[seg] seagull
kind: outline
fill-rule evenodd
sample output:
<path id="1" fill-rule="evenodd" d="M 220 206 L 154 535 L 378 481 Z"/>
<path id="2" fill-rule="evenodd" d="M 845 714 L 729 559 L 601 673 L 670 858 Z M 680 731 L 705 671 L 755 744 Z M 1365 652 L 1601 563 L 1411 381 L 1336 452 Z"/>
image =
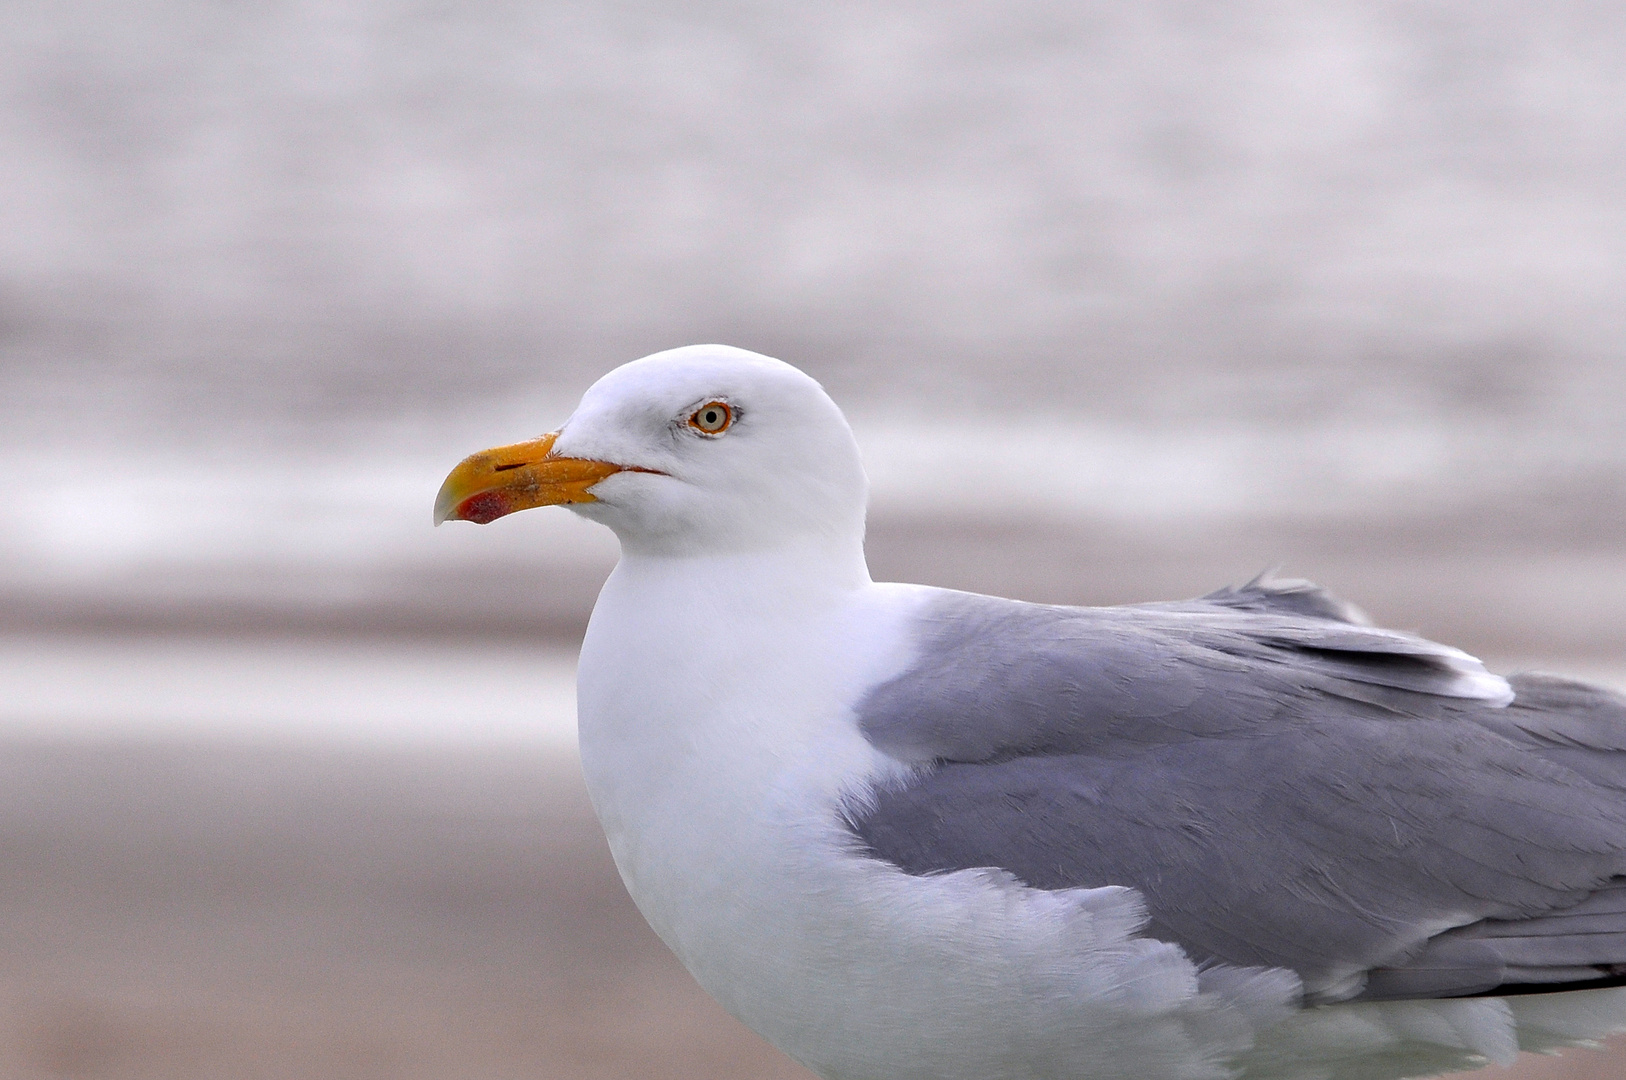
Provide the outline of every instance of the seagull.
<path id="1" fill-rule="evenodd" d="M 1096 608 L 1044 605 L 870 578 L 863 551 L 867 482 L 848 422 L 817 382 L 791 365 L 736 348 L 705 344 L 658 353 L 609 371 L 557 432 L 473 455 L 452 470 L 438 496 L 434 519 L 488 522 L 526 508 L 559 504 L 616 532 L 622 555 L 596 602 L 581 650 L 578 679 L 580 763 L 625 888 L 656 933 L 725 1009 L 826 1080 L 1347 1080 L 1428 1075 L 1597 1039 L 1626 1023 L 1626 818 L 1626 699 L 1598 687 L 1545 675 L 1497 676 L 1464 651 L 1373 625 L 1356 609 L 1308 582 L 1263 578 L 1189 601 Z"/>

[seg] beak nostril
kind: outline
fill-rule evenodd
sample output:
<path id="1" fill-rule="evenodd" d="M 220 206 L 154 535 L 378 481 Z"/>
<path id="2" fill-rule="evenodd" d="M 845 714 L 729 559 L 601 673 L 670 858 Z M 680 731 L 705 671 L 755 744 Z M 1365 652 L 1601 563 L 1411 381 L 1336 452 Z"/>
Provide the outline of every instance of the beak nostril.
<path id="1" fill-rule="evenodd" d="M 528 462 L 515 462 L 515 463 L 496 465 L 492 467 L 492 472 L 500 472 L 513 470 L 524 466 Z"/>

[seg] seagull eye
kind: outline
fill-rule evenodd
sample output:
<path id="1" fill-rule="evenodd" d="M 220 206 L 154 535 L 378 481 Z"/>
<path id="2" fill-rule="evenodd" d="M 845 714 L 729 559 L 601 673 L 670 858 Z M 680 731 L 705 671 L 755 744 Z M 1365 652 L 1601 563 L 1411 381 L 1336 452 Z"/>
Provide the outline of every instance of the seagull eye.
<path id="1" fill-rule="evenodd" d="M 700 407 L 689 418 L 689 425 L 705 434 L 712 435 L 722 434 L 733 422 L 733 412 L 729 405 L 720 401 L 712 401 Z"/>

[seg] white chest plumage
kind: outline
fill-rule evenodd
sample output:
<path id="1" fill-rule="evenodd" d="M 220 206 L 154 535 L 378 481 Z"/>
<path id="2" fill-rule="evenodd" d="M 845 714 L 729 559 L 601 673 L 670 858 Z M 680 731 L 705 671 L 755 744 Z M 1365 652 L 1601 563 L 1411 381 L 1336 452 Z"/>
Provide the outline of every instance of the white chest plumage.
<path id="1" fill-rule="evenodd" d="M 687 961 L 689 909 L 726 912 L 751 901 L 773 862 L 786 860 L 788 842 L 809 843 L 812 833 L 835 830 L 841 796 L 889 766 L 858 732 L 849 706 L 868 687 L 908 662 L 900 623 L 907 605 L 879 602 L 899 595 L 874 585 L 828 588 L 805 585 L 792 597 L 779 588 L 772 604 L 757 603 L 745 579 L 764 568 L 748 560 L 711 559 L 650 566 L 628 559 L 607 583 L 584 643 L 579 676 L 580 741 L 589 787 L 623 875 L 657 930 Z M 834 632 L 839 627 L 863 627 L 858 636 Z"/>
<path id="2" fill-rule="evenodd" d="M 607 583 L 582 652 L 579 697 L 582 756 L 588 784 L 625 883 L 650 923 L 708 991 L 747 1023 L 827 1076 L 851 1080 L 1052 1076 L 1060 1063 L 1091 1058 L 1111 1070 L 1163 1062 L 1159 1076 L 1219 1076 L 1212 1050 L 1198 1051 L 1186 1031 L 1197 990 L 1195 969 L 1175 947 L 1133 937 L 1141 909 L 1132 891 L 1112 889 L 1040 893 L 989 870 L 915 878 L 856 852 L 839 816 L 842 799 L 898 767 L 860 735 L 850 708 L 865 690 L 910 662 L 908 620 L 928 590 L 868 584 L 826 589 L 773 570 L 774 602 L 754 604 L 749 577 L 771 570 L 740 559 L 649 566 L 629 559 Z"/>

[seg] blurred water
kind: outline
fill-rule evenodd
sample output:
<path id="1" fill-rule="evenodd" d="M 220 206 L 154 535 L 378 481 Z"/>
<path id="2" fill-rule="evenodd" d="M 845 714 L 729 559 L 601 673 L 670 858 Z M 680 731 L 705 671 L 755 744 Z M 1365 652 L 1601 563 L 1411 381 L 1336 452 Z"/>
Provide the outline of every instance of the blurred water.
<path id="1" fill-rule="evenodd" d="M 62 635 L 0 636 L 0 736 L 80 742 L 214 739 L 275 745 L 391 747 L 523 748 L 531 751 L 575 749 L 575 659 L 573 651 L 488 643 L 462 645 L 339 640 Z"/>
<path id="2" fill-rule="evenodd" d="M 998 587 L 1052 600 L 1091 595 L 1091 565 L 1107 548 L 1154 562 L 1203 564 L 1207 575 L 1179 588 L 1203 591 L 1285 560 L 1298 573 L 1327 574 L 1349 556 L 1383 563 L 1486 552 L 1538 574 L 1547 563 L 1610 565 L 1626 547 L 1623 430 L 1517 428 L 1463 416 L 1428 424 L 1397 420 L 1246 423 L 1224 416 L 1163 425 L 1035 412 L 983 417 L 966 410 L 889 411 L 861 405 L 852 417 L 872 480 L 872 554 L 882 575 L 929 578 L 946 547 L 981 545 L 977 557 L 1029 575 Z M 459 524 L 431 530 L 428 509 L 441 477 L 463 454 L 555 426 L 569 409 L 556 403 L 536 416 L 455 417 L 443 428 L 375 424 L 344 433 L 326 429 L 277 445 L 233 446 L 227 439 L 109 449 L 41 442 L 0 451 L 0 595 L 12 628 L 104 621 L 182 623 L 213 619 L 268 629 L 286 621 L 494 631 L 522 624 L 553 634 L 577 632 L 617 549 L 610 534 L 561 510 L 537 511 L 480 528 Z M 992 528 L 1008 539 L 1006 555 L 969 535 Z M 1013 553 L 1043 537 L 1049 555 L 1024 560 Z M 1106 598 L 1136 599 L 1130 579 Z M 943 583 L 994 589 L 987 580 Z"/>
<path id="3" fill-rule="evenodd" d="M 21 0 L 0 10 L 0 319 L 13 425 L 60 424 L 68 407 L 120 415 L 152 437 L 277 421 L 331 420 L 492 399 L 520 382 L 572 387 L 616 361 L 674 343 L 721 338 L 804 362 L 843 391 L 1044 403 L 1147 415 L 1464 411 L 1513 418 L 1612 414 L 1598 394 L 1619 395 L 1626 237 L 1626 13 L 1605 2 L 1398 5 L 1024 0 L 1010 5 L 857 5 L 480 2 L 447 7 L 377 0 L 220 6 L 192 0 Z"/>
<path id="4" fill-rule="evenodd" d="M 472 3 L 449 8 L 365 0 L 224 7 L 185 0 L 21 2 L 0 9 L 0 604 L 8 624 L 84 621 L 98 604 L 126 623 L 253 608 L 260 626 L 370 605 L 394 626 L 466 611 L 465 624 L 512 625 L 503 599 L 522 578 L 549 626 L 577 626 L 613 547 L 555 514 L 474 534 L 422 529 L 423 509 L 446 467 L 470 450 L 553 427 L 596 374 L 640 352 L 718 338 L 780 355 L 820 376 L 853 414 L 873 477 L 878 525 L 1002 518 L 1190 532 L 1216 523 L 1441 521 L 1463 513 L 1520 537 L 1521 551 L 1619 544 L 1618 521 L 1595 518 L 1626 484 L 1626 305 L 1626 14 L 1610 3 L 1360 5 L 1023 2 L 999 7 Z"/>
<path id="5" fill-rule="evenodd" d="M 640 352 L 715 338 L 782 355 L 823 379 L 852 416 L 874 484 L 871 554 L 879 574 L 1055 600 L 1098 602 L 1197 593 L 1278 563 L 1342 587 L 1383 617 L 1507 655 L 1608 657 L 1626 649 L 1626 361 L 1626 67 L 1626 13 L 1610 3 L 1371 5 L 1027 0 L 1003 6 L 581 3 L 428 5 L 371 0 L 224 6 L 185 0 L 18 2 L 0 8 L 0 621 L 11 633 L 344 634 L 571 638 L 614 557 L 613 539 L 559 511 L 430 531 L 427 506 L 446 469 L 469 451 L 555 427 L 592 377 Z"/>

